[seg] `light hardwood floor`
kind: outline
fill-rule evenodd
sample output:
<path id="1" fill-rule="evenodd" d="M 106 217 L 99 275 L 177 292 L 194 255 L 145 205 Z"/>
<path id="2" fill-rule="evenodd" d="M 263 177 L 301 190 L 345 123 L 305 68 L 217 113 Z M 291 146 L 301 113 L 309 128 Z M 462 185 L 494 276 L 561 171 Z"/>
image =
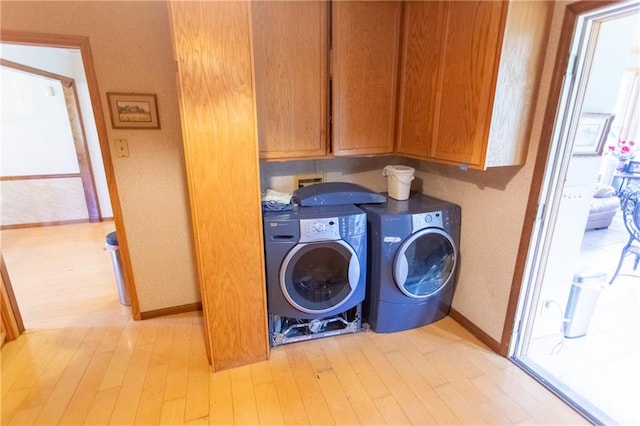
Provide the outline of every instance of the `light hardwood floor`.
<path id="1" fill-rule="evenodd" d="M 119 305 L 108 254 L 101 250 L 110 224 L 82 224 L 24 230 L 2 231 L 3 252 L 17 295 L 23 285 L 39 288 L 34 298 L 37 307 L 26 306 L 30 301 L 18 295 L 18 302 L 25 313 L 26 334 L 2 348 L 2 424 L 145 424 L 503 424 L 586 424 L 584 419 L 509 361 L 491 352 L 450 317 L 428 326 L 393 334 L 362 333 L 337 336 L 286 345 L 271 350 L 271 360 L 212 374 L 205 356 L 201 311 L 133 322 L 127 308 Z M 45 253 L 56 258 L 39 264 L 34 253 Z M 46 309 L 48 294 L 56 294 L 55 309 Z M 76 263 L 59 268 L 62 258 L 73 258 Z M 87 268 L 94 272 L 78 273 Z"/>

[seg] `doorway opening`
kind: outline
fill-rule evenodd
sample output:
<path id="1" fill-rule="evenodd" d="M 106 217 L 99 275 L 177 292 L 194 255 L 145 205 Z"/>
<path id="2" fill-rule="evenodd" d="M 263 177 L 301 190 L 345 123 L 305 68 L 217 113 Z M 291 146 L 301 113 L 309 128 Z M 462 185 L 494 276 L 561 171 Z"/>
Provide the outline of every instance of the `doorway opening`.
<path id="1" fill-rule="evenodd" d="M 24 269 L 25 259 L 20 259 L 23 272 L 39 272 L 38 287 L 31 291 L 37 293 L 39 289 L 50 291 L 57 276 L 68 274 L 72 282 L 80 267 L 69 264 L 63 265 L 61 261 L 78 260 L 84 252 L 74 253 L 78 245 L 87 248 L 87 244 L 93 244 L 91 249 L 101 257 L 99 261 L 84 260 L 90 270 L 92 266 L 102 270 L 102 274 L 92 281 L 104 280 L 105 259 L 109 268 L 109 254 L 103 251 L 106 235 L 115 229 L 118 233 L 125 279 L 132 302 L 131 308 L 117 306 L 127 319 L 139 317 L 139 310 L 133 287 L 132 277 L 121 212 L 110 153 L 105 123 L 88 41 L 85 37 L 47 35 L 4 31 L 2 35 L 3 45 L 12 47 L 3 51 L 3 58 L 17 62 L 13 57 L 5 58 L 8 50 L 14 51 L 36 49 L 61 52 L 80 59 L 68 66 L 79 68 L 67 72 L 53 72 L 60 75 L 75 75 L 74 70 L 84 77 L 76 80 L 79 95 L 77 99 L 83 115 L 87 139 L 92 139 L 88 144 L 88 160 L 95 179 L 95 209 L 100 208 L 99 217 L 113 217 L 113 221 L 103 222 L 70 224 L 24 229 L 28 236 L 24 238 L 25 244 L 31 244 L 31 251 L 25 251 L 24 245 L 16 250 L 18 256 L 32 256 L 34 261 L 40 254 L 49 270 L 43 271 L 42 265 L 33 264 Z M 9 229 L 3 232 L 3 255 L 8 272 L 15 287 L 14 272 L 18 273 L 18 265 L 13 271 L 9 242 L 15 242 L 14 235 L 7 237 L 6 231 L 16 233 L 22 229 Z M 18 62 L 41 70 L 47 70 L 47 61 L 51 59 L 49 55 L 36 55 L 37 61 L 32 63 Z M 82 291 L 68 286 L 59 290 L 62 299 L 68 300 L 81 295 Z M 88 305 L 73 316 L 75 323 L 83 323 L 83 313 L 90 312 Z M 116 289 L 114 271 L 108 268 L 106 272 L 112 289 Z M 14 313 L 20 317 L 21 302 L 18 291 L 13 291 L 17 296 Z M 39 317 L 34 325 L 47 326 L 46 318 Z M 116 304 L 118 300 L 117 291 L 113 291 Z M 53 250 L 51 255 L 42 254 L 47 250 Z M 101 302 L 93 306 L 100 311 Z M 42 241 L 48 241 L 41 247 L 37 246 Z M 24 324 L 30 328 L 28 319 Z"/>
<path id="2" fill-rule="evenodd" d="M 102 165 L 93 116 L 88 117 L 90 139 L 94 154 L 90 153 L 83 117 L 89 115 L 85 104 L 90 103 L 86 89 L 86 79 L 81 68 L 80 52 L 75 50 L 38 47 L 27 47 L 3 44 L 0 60 L 0 77 L 2 81 L 2 186 L 2 206 L 1 229 L 7 229 L 84 221 L 97 222 L 101 220 L 104 211 L 108 217 L 112 216 Z M 37 58 L 50 57 L 49 61 L 42 64 L 55 69 L 66 69 L 78 79 L 33 67 L 5 59 L 6 56 L 19 58 L 23 62 L 32 62 Z M 97 165 L 105 206 L 100 207 L 93 171 L 92 158 Z M 86 107 L 82 114 L 81 99 Z"/>
<path id="3" fill-rule="evenodd" d="M 567 67 L 555 71 L 559 97 L 549 103 L 547 116 L 554 124 L 549 136 L 550 143 L 539 194 L 534 201 L 538 206 L 526 262 L 510 352 L 514 361 L 593 422 L 599 424 L 640 422 L 633 396 L 638 394 L 638 368 L 636 360 L 640 354 L 640 323 L 637 316 L 640 309 L 640 275 L 630 270 L 608 285 L 628 235 L 623 225 L 620 204 L 630 188 L 620 180 L 618 143 L 639 139 L 638 126 L 633 111 L 637 111 L 637 94 L 631 86 L 622 83 L 637 71 L 640 50 L 637 44 L 640 3 L 592 4 L 581 2 L 567 8 L 558 56 L 568 55 Z M 596 307 L 594 311 L 585 308 L 585 304 Z M 607 218 L 599 216 L 605 209 Z M 625 160 L 632 160 L 633 151 Z"/>

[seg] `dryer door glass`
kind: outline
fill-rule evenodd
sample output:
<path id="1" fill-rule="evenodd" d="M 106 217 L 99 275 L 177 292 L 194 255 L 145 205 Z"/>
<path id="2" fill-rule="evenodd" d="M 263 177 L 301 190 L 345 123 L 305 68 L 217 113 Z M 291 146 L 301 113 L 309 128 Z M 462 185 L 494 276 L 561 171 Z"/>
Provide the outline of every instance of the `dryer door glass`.
<path id="1" fill-rule="evenodd" d="M 416 233 L 409 237 L 398 250 L 394 264 L 393 273 L 396 284 L 401 291 L 407 296 L 418 299 L 425 298 L 437 292 L 444 287 L 446 283 L 450 281 L 454 272 L 457 260 L 455 244 L 450 236 L 442 230 L 430 228 Z"/>
<path id="2" fill-rule="evenodd" d="M 351 247 L 342 241 L 331 241 L 318 243 L 300 244 L 294 247 L 284 259 L 280 272 L 280 280 L 281 288 L 286 299 L 298 310 L 308 313 L 326 313 L 342 305 L 356 289 L 360 274 L 360 266 L 357 256 Z"/>

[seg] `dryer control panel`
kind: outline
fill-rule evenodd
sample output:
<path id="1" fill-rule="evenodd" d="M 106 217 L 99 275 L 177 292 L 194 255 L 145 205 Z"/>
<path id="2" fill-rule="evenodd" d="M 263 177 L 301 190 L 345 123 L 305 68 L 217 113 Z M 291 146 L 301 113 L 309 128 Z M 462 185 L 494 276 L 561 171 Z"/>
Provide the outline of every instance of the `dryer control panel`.
<path id="1" fill-rule="evenodd" d="M 433 211 L 433 212 L 414 214 L 412 216 L 412 232 L 431 227 L 443 228 L 443 211 Z"/>
<path id="2" fill-rule="evenodd" d="M 300 242 L 307 242 L 329 240 L 340 240 L 339 218 L 335 217 L 332 218 L 300 219 Z"/>

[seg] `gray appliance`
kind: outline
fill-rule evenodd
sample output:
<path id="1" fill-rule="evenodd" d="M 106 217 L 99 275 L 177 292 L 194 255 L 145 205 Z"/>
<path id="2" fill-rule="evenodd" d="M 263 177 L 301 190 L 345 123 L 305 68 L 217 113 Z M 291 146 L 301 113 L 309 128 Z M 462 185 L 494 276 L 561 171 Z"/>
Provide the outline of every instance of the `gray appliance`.
<path id="1" fill-rule="evenodd" d="M 287 333 L 294 330 L 298 325 L 305 326 L 300 339 L 322 332 L 331 332 L 335 334 L 336 329 L 344 329 L 348 332 L 360 331 L 360 308 L 365 295 L 366 275 L 366 214 L 354 205 L 295 207 L 291 211 L 263 212 L 267 294 L 270 332 L 272 345 L 293 341 Z M 346 317 L 342 314 L 357 306 L 357 314 Z"/>
<path id="2" fill-rule="evenodd" d="M 363 186 L 357 184 L 346 182 L 325 182 L 296 189 L 292 194 L 293 201 L 302 206 L 339 205 L 349 205 L 376 203 L 382 203 L 386 202 L 386 197 Z"/>
<path id="3" fill-rule="evenodd" d="M 366 298 L 363 304 L 363 320 L 368 323 L 375 332 L 392 332 L 414 328 L 434 322 L 446 316 L 450 309 L 458 272 L 461 217 L 461 210 L 458 205 L 421 194 L 412 194 L 408 200 L 400 201 L 389 198 L 386 204 L 359 206 L 367 213 L 368 229 L 368 277 Z"/>

